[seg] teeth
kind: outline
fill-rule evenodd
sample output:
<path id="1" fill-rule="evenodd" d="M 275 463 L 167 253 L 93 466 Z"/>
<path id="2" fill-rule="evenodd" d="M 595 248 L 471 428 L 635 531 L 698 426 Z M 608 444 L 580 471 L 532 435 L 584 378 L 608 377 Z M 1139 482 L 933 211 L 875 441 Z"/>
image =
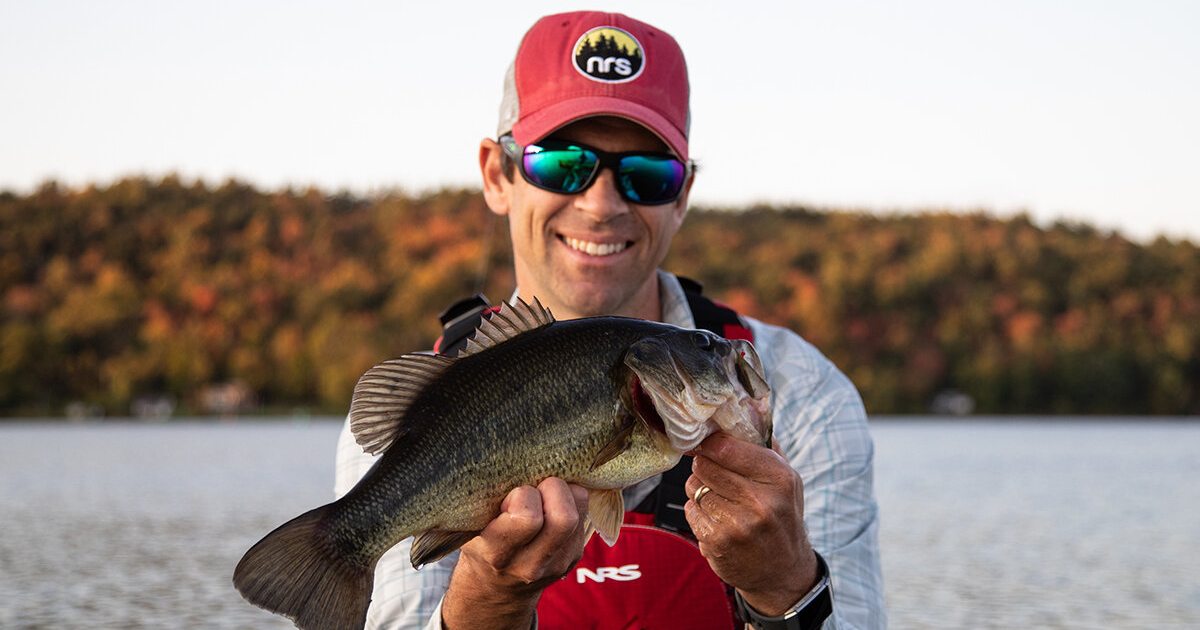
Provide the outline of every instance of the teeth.
<path id="1" fill-rule="evenodd" d="M 572 248 L 576 250 L 592 256 L 606 256 L 614 254 L 624 250 L 627 246 L 627 242 L 603 244 L 581 240 L 569 237 L 564 237 L 564 241 Z"/>

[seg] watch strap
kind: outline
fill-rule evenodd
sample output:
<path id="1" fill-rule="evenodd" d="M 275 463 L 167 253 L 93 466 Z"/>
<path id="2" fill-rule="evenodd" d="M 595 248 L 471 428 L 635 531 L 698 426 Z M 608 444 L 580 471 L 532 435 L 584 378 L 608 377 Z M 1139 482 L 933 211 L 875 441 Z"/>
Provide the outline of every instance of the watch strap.
<path id="1" fill-rule="evenodd" d="M 760 614 L 745 602 L 740 593 L 735 596 L 738 611 L 742 619 L 757 630 L 818 630 L 832 613 L 832 590 L 828 566 L 822 557 L 814 551 L 818 565 L 818 584 L 780 617 L 770 617 Z"/>

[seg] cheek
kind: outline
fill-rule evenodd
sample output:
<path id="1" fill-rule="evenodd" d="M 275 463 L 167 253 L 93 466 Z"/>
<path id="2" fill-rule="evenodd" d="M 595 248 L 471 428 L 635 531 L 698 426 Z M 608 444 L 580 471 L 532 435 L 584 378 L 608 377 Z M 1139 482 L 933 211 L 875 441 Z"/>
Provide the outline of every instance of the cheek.
<path id="1" fill-rule="evenodd" d="M 658 214 L 649 217 L 650 221 L 647 222 L 656 239 L 662 244 L 668 244 L 680 227 L 683 219 L 683 212 L 677 210 L 673 206 L 669 208 L 657 208 Z"/>
<path id="2" fill-rule="evenodd" d="M 528 240 L 534 221 L 534 214 L 531 210 L 530 199 L 518 188 L 512 197 L 512 204 L 508 213 L 511 234 L 514 240 Z"/>
<path id="3" fill-rule="evenodd" d="M 561 207 L 561 203 L 554 195 L 535 189 L 527 189 L 514 196 L 514 203 L 509 213 L 509 228 L 514 247 L 530 253 L 541 252 L 548 248 L 547 240 L 552 236 L 549 225 L 555 214 Z"/>

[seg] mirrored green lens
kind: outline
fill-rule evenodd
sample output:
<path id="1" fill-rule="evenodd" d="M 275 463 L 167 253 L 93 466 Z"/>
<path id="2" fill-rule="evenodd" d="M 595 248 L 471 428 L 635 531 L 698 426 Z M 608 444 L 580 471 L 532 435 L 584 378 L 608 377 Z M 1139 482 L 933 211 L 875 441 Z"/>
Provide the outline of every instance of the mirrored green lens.
<path id="1" fill-rule="evenodd" d="M 578 147 L 559 148 L 545 148 L 532 145 L 527 147 L 523 159 L 525 174 L 537 185 L 565 193 L 575 193 L 585 188 L 597 166 L 598 157 L 595 153 Z"/>
<path id="2" fill-rule="evenodd" d="M 666 156 L 646 155 L 621 157 L 617 171 L 619 185 L 627 198 L 634 202 L 649 204 L 660 203 L 672 200 L 678 196 L 684 182 L 686 170 L 684 164 L 677 160 Z"/>

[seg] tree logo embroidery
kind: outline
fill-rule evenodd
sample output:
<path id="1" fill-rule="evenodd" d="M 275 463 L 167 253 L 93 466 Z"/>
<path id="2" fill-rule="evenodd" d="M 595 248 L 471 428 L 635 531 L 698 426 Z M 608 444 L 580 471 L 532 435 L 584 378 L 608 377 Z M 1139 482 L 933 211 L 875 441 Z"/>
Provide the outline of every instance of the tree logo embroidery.
<path id="1" fill-rule="evenodd" d="M 604 26 L 591 29 L 580 38 L 574 48 L 574 65 L 579 72 L 593 80 L 609 83 L 620 83 L 632 80 L 640 74 L 644 65 L 642 48 L 638 40 L 624 30 L 609 26 Z"/>

